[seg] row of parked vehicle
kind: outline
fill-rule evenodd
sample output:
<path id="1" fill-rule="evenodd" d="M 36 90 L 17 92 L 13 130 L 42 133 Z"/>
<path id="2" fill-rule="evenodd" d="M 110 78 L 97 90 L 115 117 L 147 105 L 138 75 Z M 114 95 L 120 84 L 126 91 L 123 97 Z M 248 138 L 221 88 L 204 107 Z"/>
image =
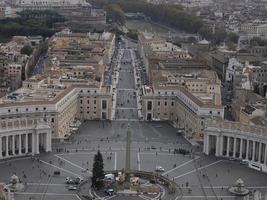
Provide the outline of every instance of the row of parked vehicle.
<path id="1" fill-rule="evenodd" d="M 83 178 L 79 177 L 66 177 L 66 184 L 70 185 L 68 186 L 68 190 L 77 190 L 77 185 L 81 184 L 83 182 Z"/>

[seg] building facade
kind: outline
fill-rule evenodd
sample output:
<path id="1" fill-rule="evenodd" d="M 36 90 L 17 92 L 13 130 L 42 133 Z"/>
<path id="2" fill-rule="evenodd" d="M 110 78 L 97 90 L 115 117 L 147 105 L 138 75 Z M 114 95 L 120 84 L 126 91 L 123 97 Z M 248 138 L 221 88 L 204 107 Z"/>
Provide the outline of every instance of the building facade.
<path id="1" fill-rule="evenodd" d="M 238 122 L 220 121 L 214 121 L 216 120 L 207 122 L 205 130 L 204 139 L 204 143 L 203 150 L 206 155 L 214 155 L 220 157 L 228 157 L 240 159 L 243 159 L 260 164 L 264 170 L 267 163 L 267 129 L 266 127 L 247 125 Z"/>
<path id="2" fill-rule="evenodd" d="M 4 119 L 2 118 L 0 125 L 0 159 L 4 159 L 13 157 L 17 157 L 27 155 L 33 155 L 38 154 L 41 152 L 47 152 L 51 151 L 51 129 L 47 122 L 43 121 L 38 121 L 41 119 L 31 118 L 24 118 Z"/>

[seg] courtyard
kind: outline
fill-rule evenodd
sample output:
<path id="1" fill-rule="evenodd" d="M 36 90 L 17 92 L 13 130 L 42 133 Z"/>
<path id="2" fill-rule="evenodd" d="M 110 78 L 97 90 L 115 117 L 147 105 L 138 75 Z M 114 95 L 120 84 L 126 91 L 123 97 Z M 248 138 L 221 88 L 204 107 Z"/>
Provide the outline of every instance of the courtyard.
<path id="1" fill-rule="evenodd" d="M 243 179 L 247 187 L 251 190 L 267 191 L 266 174 L 250 169 L 244 165 L 240 165 L 238 161 L 233 161 L 208 157 L 202 154 L 202 149 L 193 147 L 181 136 L 177 135 L 176 130 L 167 122 L 137 122 L 131 121 L 129 124 L 132 135 L 131 152 L 131 169 L 135 170 L 154 171 L 156 166 L 161 166 L 166 170 L 161 174 L 174 181 L 181 187 L 181 193 L 176 199 L 221 199 L 236 199 L 229 193 L 227 188 L 233 184 L 240 177 Z M 101 121 L 89 121 L 83 123 L 80 127 L 77 133 L 72 135 L 69 140 L 62 143 L 53 143 L 53 152 L 46 154 L 41 154 L 32 158 L 28 157 L 15 159 L 8 161 L 2 161 L 0 164 L 0 182 L 8 183 L 10 178 L 14 173 L 20 177 L 22 182 L 26 183 L 26 191 L 15 194 L 15 199 L 24 200 L 33 199 L 40 199 L 47 200 L 60 199 L 69 200 L 80 199 L 75 191 L 68 190 L 68 186 L 65 182 L 66 177 L 82 177 L 85 179 L 90 178 L 93 161 L 93 158 L 97 150 L 100 150 L 104 159 L 104 166 L 105 170 L 120 170 L 124 168 L 125 164 L 125 157 L 126 133 L 128 122 L 122 121 L 107 122 Z M 192 155 L 174 154 L 174 149 L 187 149 Z M 93 195 L 90 187 L 85 186 L 80 189 L 84 195 Z M 142 196 L 136 197 L 121 197 L 115 196 L 108 199 L 146 199 Z M 167 191 L 162 193 L 162 199 L 168 199 Z M 60 175 L 54 175 L 54 171 L 60 171 Z"/>

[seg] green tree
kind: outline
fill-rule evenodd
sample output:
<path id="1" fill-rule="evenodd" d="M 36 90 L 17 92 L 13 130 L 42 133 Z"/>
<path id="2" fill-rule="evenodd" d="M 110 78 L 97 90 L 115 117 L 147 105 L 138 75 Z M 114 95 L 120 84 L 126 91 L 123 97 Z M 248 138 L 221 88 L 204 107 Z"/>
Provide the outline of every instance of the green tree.
<path id="1" fill-rule="evenodd" d="M 235 51 L 236 49 L 236 44 L 233 42 L 227 42 L 227 46 L 230 51 Z"/>
<path id="2" fill-rule="evenodd" d="M 214 36 L 214 40 L 215 44 L 220 44 L 220 43 L 225 41 L 227 34 L 225 30 L 220 28 L 216 30 Z"/>
<path id="3" fill-rule="evenodd" d="M 127 32 L 127 36 L 132 39 L 134 40 L 138 40 L 138 34 L 137 30 L 129 29 L 129 32 Z"/>
<path id="4" fill-rule="evenodd" d="M 30 45 L 26 45 L 21 49 L 20 53 L 21 51 L 21 54 L 25 54 L 29 56 L 32 54 L 33 50 L 33 49 Z"/>
<path id="5" fill-rule="evenodd" d="M 259 37 L 253 37 L 250 41 L 250 45 L 251 47 L 256 46 L 264 46 L 265 44 L 265 42 Z"/>
<path id="6" fill-rule="evenodd" d="M 103 185 L 104 173 L 103 169 L 104 169 L 103 159 L 102 155 L 99 150 L 98 150 L 97 154 L 94 157 L 94 161 L 92 173 L 92 187 L 97 188 L 95 189 L 100 189 Z"/>
<path id="7" fill-rule="evenodd" d="M 232 43 L 236 43 L 234 44 L 238 43 L 239 35 L 236 33 L 231 32 L 227 34 L 227 42 Z"/>
<path id="8" fill-rule="evenodd" d="M 125 23 L 125 17 L 124 12 L 121 7 L 117 4 L 109 4 L 106 9 L 108 18 L 112 20 L 114 22 L 120 25 L 124 25 Z"/>

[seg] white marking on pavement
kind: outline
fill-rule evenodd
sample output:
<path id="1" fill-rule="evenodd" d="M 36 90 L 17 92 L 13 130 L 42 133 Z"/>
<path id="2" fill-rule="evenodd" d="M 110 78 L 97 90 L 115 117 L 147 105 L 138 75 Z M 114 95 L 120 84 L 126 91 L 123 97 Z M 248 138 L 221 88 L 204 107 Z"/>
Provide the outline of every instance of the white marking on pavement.
<path id="1" fill-rule="evenodd" d="M 182 196 L 182 199 L 186 198 L 193 199 L 197 198 L 198 199 L 205 199 L 206 198 L 217 199 L 217 197 L 220 198 L 232 198 L 236 199 L 236 196 Z M 179 195 L 178 197 L 180 197 Z"/>
<path id="2" fill-rule="evenodd" d="M 22 160 L 30 159 L 32 157 L 30 156 L 26 156 L 28 157 L 18 158 L 7 160 L 1 161 L 0 164 L 11 162 Z"/>
<path id="3" fill-rule="evenodd" d="M 115 152 L 114 161 L 114 170 L 117 170 L 117 152 Z"/>
<path id="4" fill-rule="evenodd" d="M 178 176 L 174 177 L 174 179 L 177 179 L 192 173 L 197 172 L 195 171 L 200 170 L 211 166 L 223 161 L 224 160 L 220 160 L 215 162 L 214 162 L 210 164 L 204 166 L 196 169 L 183 174 Z"/>
<path id="5" fill-rule="evenodd" d="M 90 174 L 92 174 L 92 172 L 87 170 L 87 169 L 84 168 L 66 159 L 60 156 L 56 155 L 55 156 L 65 161 L 66 162 L 67 162 L 72 165 L 80 169 L 89 173 Z"/>
<path id="6" fill-rule="evenodd" d="M 139 172 L 141 169 L 140 156 L 140 152 L 138 152 L 137 156 L 138 168 Z"/>
<path id="7" fill-rule="evenodd" d="M 61 196 L 74 196 L 77 194 L 69 194 L 63 193 L 65 194 L 57 193 L 46 193 L 44 194 L 46 195 Z M 37 193 L 23 192 L 16 192 L 16 194 L 23 195 L 43 195 L 44 193 Z"/>
<path id="8" fill-rule="evenodd" d="M 156 150 L 153 152 L 140 152 L 140 154 L 149 155 L 155 155 Z M 178 155 L 167 153 L 159 153 L 156 155 L 165 155 L 168 156 L 166 155 L 171 156 L 176 156 Z M 149 150 L 152 151 L 154 150 Z M 162 149 L 162 151 L 163 151 L 163 150 Z"/>
<path id="9" fill-rule="evenodd" d="M 173 171 L 186 165 L 194 161 L 195 160 L 199 159 L 201 157 L 196 157 L 198 158 L 192 159 L 172 169 L 168 171 L 167 171 L 161 175 L 165 175 L 168 174 Z"/>
<path id="10" fill-rule="evenodd" d="M 80 196 L 76 194 L 76 196 L 78 200 L 83 200 L 79 197 Z"/>
<path id="11" fill-rule="evenodd" d="M 58 169 L 60 170 L 68 173 L 74 175 L 78 177 L 79 177 L 81 176 L 71 171 L 65 169 L 57 166 L 49 163 L 45 161 L 41 160 L 39 161 L 41 162 L 48 165 Z"/>
<path id="12" fill-rule="evenodd" d="M 49 183 L 51 184 L 47 183 L 27 183 L 27 185 L 38 186 L 42 185 L 43 186 L 65 186 L 65 184 L 57 184 Z"/>
<path id="13" fill-rule="evenodd" d="M 81 154 L 82 156 L 82 154 L 91 155 L 89 154 L 93 155 L 91 154 L 97 154 L 94 152 L 73 152 L 75 153 L 70 153 L 56 154 L 54 154 L 59 156 L 66 155 L 77 155 Z M 86 150 L 90 151 L 93 149 L 83 149 Z M 67 149 L 70 150 L 77 150 L 75 149 Z"/>

